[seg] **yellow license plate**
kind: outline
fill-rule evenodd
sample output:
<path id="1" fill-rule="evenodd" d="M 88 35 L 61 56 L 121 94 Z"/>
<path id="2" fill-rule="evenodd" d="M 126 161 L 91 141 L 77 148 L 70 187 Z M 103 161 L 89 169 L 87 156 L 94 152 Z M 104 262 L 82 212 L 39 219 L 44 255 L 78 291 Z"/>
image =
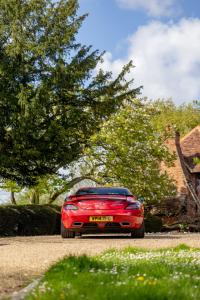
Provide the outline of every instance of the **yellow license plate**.
<path id="1" fill-rule="evenodd" d="M 90 222 L 109 222 L 113 221 L 113 216 L 90 216 L 89 219 Z"/>

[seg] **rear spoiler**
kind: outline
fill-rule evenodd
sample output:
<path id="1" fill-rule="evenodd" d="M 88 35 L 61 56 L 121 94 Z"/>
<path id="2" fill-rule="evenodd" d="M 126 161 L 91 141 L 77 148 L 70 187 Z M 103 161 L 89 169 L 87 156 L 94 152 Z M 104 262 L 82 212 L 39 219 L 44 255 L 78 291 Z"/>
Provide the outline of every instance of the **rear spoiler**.
<path id="1" fill-rule="evenodd" d="M 125 200 L 130 202 L 138 200 L 136 196 L 117 195 L 95 195 L 89 194 L 87 195 L 72 195 L 66 198 L 65 201 L 69 201 L 86 200 L 97 200 L 95 199 L 102 200 L 106 199 L 115 200 Z"/>

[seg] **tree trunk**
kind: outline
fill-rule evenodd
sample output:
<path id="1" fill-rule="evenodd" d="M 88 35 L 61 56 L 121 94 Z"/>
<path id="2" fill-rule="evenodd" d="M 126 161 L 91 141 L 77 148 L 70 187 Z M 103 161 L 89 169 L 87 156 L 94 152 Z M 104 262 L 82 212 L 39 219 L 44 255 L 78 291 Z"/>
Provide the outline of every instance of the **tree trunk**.
<path id="1" fill-rule="evenodd" d="M 15 193 L 12 191 L 10 193 L 10 198 L 11 202 L 13 205 L 17 205 L 15 197 Z"/>
<path id="2" fill-rule="evenodd" d="M 39 193 L 35 190 L 34 189 L 31 196 L 31 200 L 30 198 L 31 201 L 31 204 L 39 204 Z"/>
<path id="3" fill-rule="evenodd" d="M 86 179 L 87 179 L 97 182 L 96 180 L 88 176 L 80 176 L 82 177 L 77 177 L 73 179 L 63 188 L 62 188 L 51 195 L 49 200 L 48 204 L 52 204 L 58 197 L 59 196 L 64 193 L 71 189 L 74 185 Z"/>
<path id="4" fill-rule="evenodd" d="M 52 195 L 51 195 L 49 200 L 48 203 L 48 204 L 52 204 L 58 197 L 59 196 L 66 191 L 66 189 L 62 189 L 56 192 Z"/>

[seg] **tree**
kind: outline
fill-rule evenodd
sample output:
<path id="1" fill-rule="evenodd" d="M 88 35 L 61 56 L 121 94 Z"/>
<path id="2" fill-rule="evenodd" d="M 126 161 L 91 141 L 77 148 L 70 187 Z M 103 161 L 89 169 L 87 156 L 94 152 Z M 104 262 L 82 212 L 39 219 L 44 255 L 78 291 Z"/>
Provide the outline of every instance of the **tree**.
<path id="1" fill-rule="evenodd" d="M 171 100 L 158 99 L 158 100 L 152 102 L 153 106 L 159 111 L 159 115 L 154 117 L 152 122 L 154 129 L 162 134 L 165 139 L 174 136 L 174 131 L 179 132 L 182 137 L 188 133 L 194 128 L 200 124 L 200 101 L 193 101 L 187 104 L 177 105 Z M 200 158 L 196 157 L 192 159 L 195 165 L 200 164 Z"/>
<path id="2" fill-rule="evenodd" d="M 188 104 L 176 105 L 175 104 L 172 100 L 165 100 L 159 99 L 151 103 L 159 112 L 159 114 L 155 116 L 154 120 L 153 118 L 153 123 L 156 129 L 160 132 L 164 132 L 167 127 L 170 126 L 174 127 L 174 129 L 178 131 L 183 136 L 195 127 L 200 124 L 200 105 L 199 103 L 195 101 Z"/>
<path id="3" fill-rule="evenodd" d="M 16 205 L 17 204 L 15 196 L 15 192 L 16 193 L 22 192 L 20 191 L 22 190 L 20 186 L 19 186 L 14 182 L 10 180 L 3 180 L 0 184 L 0 188 L 9 192 L 10 194 L 10 200 L 13 205 Z"/>
<path id="4" fill-rule="evenodd" d="M 80 175 L 74 176 L 68 175 L 50 175 L 40 179 L 38 183 L 38 185 L 31 189 L 33 193 L 34 191 L 38 196 L 38 200 L 37 204 L 39 204 L 39 198 L 43 196 L 47 199 L 47 204 L 51 204 L 61 195 L 70 191 L 73 187 L 79 183 L 84 180 L 93 180 L 86 174 L 85 174 L 81 176 Z M 32 205 L 35 202 L 31 201 Z M 34 193 L 31 194 L 34 196 Z"/>
<path id="5" fill-rule="evenodd" d="M 132 64 L 125 66 L 117 78 L 112 79 L 112 74 L 101 70 L 96 73 L 97 64 L 101 62 L 103 56 L 97 51 L 92 51 L 90 47 L 79 44 L 75 39 L 77 33 L 86 16 L 77 16 L 78 0 L 0 0 L 0 133 L 0 177 L 10 179 L 22 185 L 27 186 L 36 184 L 38 176 L 56 173 L 59 168 L 66 167 L 73 161 L 79 158 L 90 136 L 97 131 L 102 121 L 107 119 L 110 115 L 118 109 L 125 98 L 127 99 L 136 95 L 140 89 L 130 89 L 130 83 L 124 79 Z"/>
<path id="6" fill-rule="evenodd" d="M 169 165 L 173 163 L 174 156 L 169 153 L 163 142 L 162 135 L 156 132 L 152 124 L 152 119 L 159 113 L 152 104 L 141 100 L 134 99 L 131 103 L 126 104 L 120 111 L 116 113 L 107 121 L 103 125 L 100 132 L 94 135 L 91 139 L 91 144 L 86 153 L 86 163 L 90 168 L 94 170 L 93 175 L 97 180 L 105 184 L 114 184 L 126 186 L 135 194 L 139 196 L 143 196 L 147 202 L 155 202 L 161 200 L 167 196 L 172 196 L 175 192 L 175 187 L 173 183 L 169 178 L 166 173 L 161 173 L 160 168 L 160 164 L 164 162 Z"/>
<path id="7" fill-rule="evenodd" d="M 51 204 L 53 203 L 63 194 L 69 193 L 72 189 L 78 185 L 83 181 L 87 181 L 88 185 L 95 184 L 93 179 L 87 175 L 86 174 L 81 176 L 79 175 L 73 177 L 64 175 L 58 175 L 54 174 L 56 175 L 48 175 L 39 179 L 38 184 L 25 190 L 19 197 L 19 203 L 25 203 L 29 202 L 32 204 L 42 204 L 46 203 Z M 14 203 L 12 204 L 16 204 L 18 203 Z"/>

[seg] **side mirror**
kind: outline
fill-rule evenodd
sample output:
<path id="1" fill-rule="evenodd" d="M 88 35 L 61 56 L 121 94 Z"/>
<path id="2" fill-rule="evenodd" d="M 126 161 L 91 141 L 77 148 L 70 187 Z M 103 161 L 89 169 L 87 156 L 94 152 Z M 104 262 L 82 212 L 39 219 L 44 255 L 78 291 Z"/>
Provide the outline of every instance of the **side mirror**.
<path id="1" fill-rule="evenodd" d="M 143 204 L 145 200 L 144 197 L 138 197 L 138 201 Z"/>

